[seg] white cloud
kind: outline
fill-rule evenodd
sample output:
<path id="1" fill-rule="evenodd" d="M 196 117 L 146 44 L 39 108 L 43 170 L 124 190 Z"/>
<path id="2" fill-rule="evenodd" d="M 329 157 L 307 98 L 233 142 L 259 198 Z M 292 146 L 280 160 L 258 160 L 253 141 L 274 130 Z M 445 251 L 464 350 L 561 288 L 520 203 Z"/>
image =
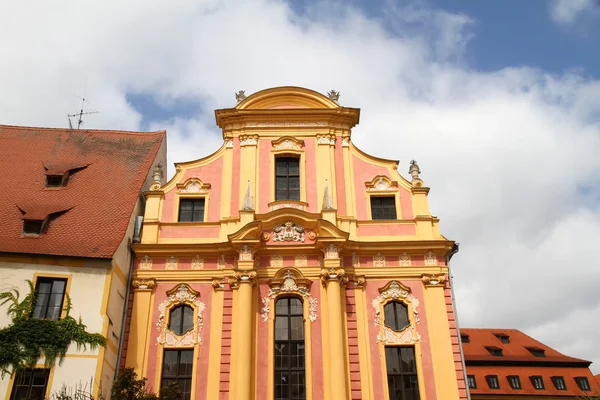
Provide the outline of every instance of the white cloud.
<path id="1" fill-rule="evenodd" d="M 332 88 L 342 91 L 341 104 L 362 109 L 361 122 L 352 135 L 356 144 L 371 154 L 401 160 L 400 172 L 405 172 L 412 157 L 418 159 L 425 183 L 431 187 L 431 209 L 440 217 L 443 234 L 461 243 L 461 251 L 452 261 L 461 326 L 518 327 L 571 356 L 593 359 L 595 373 L 600 373 L 600 348 L 590 345 L 600 336 L 599 301 L 595 282 L 600 281 L 600 270 L 596 255 L 600 218 L 597 195 L 600 184 L 600 84 L 573 72 L 558 76 L 527 68 L 510 68 L 488 73 L 474 71 L 462 61 L 471 20 L 466 16 L 415 6 L 399 20 L 401 7 L 389 7 L 387 19 L 369 18 L 358 10 L 340 5 L 297 16 L 285 3 L 270 0 L 252 1 L 186 1 L 177 2 L 145 1 L 86 3 L 40 2 L 35 6 L 4 2 L 0 7 L 0 47 L 5 55 L 0 66 L 0 123 L 66 127 L 66 113 L 79 109 L 79 100 L 71 95 L 80 94 L 87 78 L 89 98 L 102 113 L 86 118 L 87 128 L 139 129 L 141 116 L 125 99 L 126 92 L 150 93 L 164 100 L 185 97 L 203 100 L 202 109 L 193 118 L 153 122 L 152 129 L 168 129 L 169 162 L 184 161 L 214 152 L 221 141 L 214 121 L 213 109 L 234 106 L 233 92 L 244 88 L 247 94 L 280 84 L 304 86 L 324 92 Z"/>
<path id="2" fill-rule="evenodd" d="M 550 5 L 550 12 L 552 19 L 556 22 L 563 24 L 570 24 L 576 21 L 578 17 L 579 17 L 587 11 L 591 10 L 596 0 L 554 0 Z"/>

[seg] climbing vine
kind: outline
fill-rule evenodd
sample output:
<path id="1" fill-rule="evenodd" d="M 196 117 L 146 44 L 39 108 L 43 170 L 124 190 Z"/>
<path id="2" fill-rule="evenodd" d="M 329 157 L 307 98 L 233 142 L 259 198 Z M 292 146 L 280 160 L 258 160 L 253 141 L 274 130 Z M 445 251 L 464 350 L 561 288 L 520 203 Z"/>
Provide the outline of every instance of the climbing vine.
<path id="1" fill-rule="evenodd" d="M 0 305 L 8 305 L 7 314 L 13 322 L 7 327 L 0 329 L 0 373 L 2 377 L 22 368 L 32 368 L 44 356 L 46 368 L 55 365 L 57 358 L 61 365 L 70 344 L 75 343 L 78 350 L 89 348 L 93 350 L 106 345 L 106 339 L 100 334 L 87 332 L 81 318 L 77 320 L 69 315 L 72 305 L 69 297 L 67 294 L 64 309 L 66 316 L 57 320 L 31 318 L 36 299 L 36 294 L 32 282 L 28 279 L 29 293 L 20 301 L 20 292 L 16 289 L 0 293 Z"/>

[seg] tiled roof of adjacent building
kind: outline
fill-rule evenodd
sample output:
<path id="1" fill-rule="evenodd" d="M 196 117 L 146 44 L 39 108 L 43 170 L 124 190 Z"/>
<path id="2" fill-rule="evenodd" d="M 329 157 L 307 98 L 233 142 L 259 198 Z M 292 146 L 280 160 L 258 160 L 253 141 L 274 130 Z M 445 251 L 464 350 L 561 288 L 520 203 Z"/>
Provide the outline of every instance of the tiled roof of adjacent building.
<path id="1" fill-rule="evenodd" d="M 7 126 L 0 125 L 0 169 L 3 185 L 0 197 L 0 252 L 105 258 L 112 257 L 124 236 L 140 192 L 147 178 L 148 174 L 165 138 L 165 131 L 147 133 L 116 131 L 59 129 Z M 25 220 L 47 220 L 45 231 L 39 235 L 23 235 L 23 222 Z M 62 175 L 66 173 L 67 184 L 57 188 L 46 187 L 46 175 Z"/>
<path id="2" fill-rule="evenodd" d="M 461 337 L 467 374 L 476 386 L 470 388 L 471 395 L 510 395 L 579 396 L 592 393 L 600 387 L 589 369 L 590 361 L 564 355 L 516 329 L 476 329 L 462 328 Z M 513 387 L 510 383 L 509 378 L 517 375 L 520 388 Z M 531 377 L 541 377 L 542 387 L 535 385 Z M 489 377 L 496 377 L 498 384 L 497 389 L 488 381 Z M 590 391 L 582 390 L 580 385 L 585 385 L 581 378 L 589 384 Z"/>

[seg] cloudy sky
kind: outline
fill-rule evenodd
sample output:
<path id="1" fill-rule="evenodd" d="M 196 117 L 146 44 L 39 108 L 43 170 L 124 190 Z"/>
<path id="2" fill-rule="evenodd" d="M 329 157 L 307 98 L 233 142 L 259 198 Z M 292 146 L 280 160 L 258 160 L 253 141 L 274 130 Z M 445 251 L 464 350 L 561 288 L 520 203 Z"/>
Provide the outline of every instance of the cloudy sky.
<path id="1" fill-rule="evenodd" d="M 0 124 L 68 127 L 66 114 L 78 111 L 85 87 L 91 108 L 101 113 L 86 117 L 84 127 L 137 130 L 168 130 L 169 163 L 199 158 L 216 150 L 222 144 L 212 110 L 234 106 L 234 92 L 243 88 L 247 94 L 276 85 L 304 86 L 323 92 L 333 89 L 341 91 L 341 105 L 362 108 L 361 123 L 353 132 L 353 141 L 368 153 L 401 161 L 399 169 L 404 174 L 412 158 L 417 159 L 430 192 L 431 210 L 441 218 L 442 232 L 462 245 L 452 265 L 461 326 L 518 328 L 566 354 L 595 361 L 591 370 L 600 374 L 600 262 L 600 54 L 600 6 L 597 0 L 524 1 L 520 0 L 366 0 L 328 1 L 290 0 L 122 1 L 74 2 L 60 1 L 14 2 L 0 2 Z"/>

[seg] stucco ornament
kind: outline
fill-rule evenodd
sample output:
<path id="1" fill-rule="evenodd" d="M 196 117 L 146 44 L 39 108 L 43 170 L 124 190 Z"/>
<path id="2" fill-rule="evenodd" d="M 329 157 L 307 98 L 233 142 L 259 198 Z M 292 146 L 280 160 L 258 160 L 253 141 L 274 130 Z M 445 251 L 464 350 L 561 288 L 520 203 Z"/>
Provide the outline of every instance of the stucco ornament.
<path id="1" fill-rule="evenodd" d="M 263 306 L 261 309 L 261 315 L 263 322 L 267 322 L 269 319 L 271 308 L 271 303 L 274 302 L 279 295 L 284 294 L 296 293 L 303 297 L 309 306 L 309 321 L 314 322 L 317 318 L 317 314 L 318 300 L 312 297 L 306 284 L 297 283 L 298 277 L 290 269 L 284 273 L 283 282 L 279 285 L 275 285 L 271 287 L 267 295 L 261 299 Z"/>
<path id="2" fill-rule="evenodd" d="M 435 254 L 434 255 L 432 251 L 425 253 L 424 259 L 426 267 L 427 266 L 436 266 L 437 264 L 437 258 Z"/>
<path id="3" fill-rule="evenodd" d="M 153 173 L 153 183 L 150 188 L 150 190 L 159 190 L 162 185 L 162 180 L 164 175 L 163 171 L 163 167 L 161 163 L 159 162 L 154 166 Z"/>
<path id="4" fill-rule="evenodd" d="M 173 290 L 168 292 L 168 298 L 161 303 L 158 307 L 159 313 L 159 318 L 157 324 L 157 329 L 160 333 L 157 339 L 157 344 L 161 344 L 167 347 L 182 347 L 202 343 L 203 313 L 206 307 L 204 303 L 200 301 L 198 292 L 193 291 L 187 284 L 181 284 Z M 188 305 L 196 309 L 197 315 L 197 321 L 192 330 L 180 335 L 178 335 L 168 329 L 165 316 L 170 310 L 179 305 Z"/>
<path id="5" fill-rule="evenodd" d="M 295 266 L 307 266 L 307 256 L 304 254 L 300 254 L 295 256 Z"/>
<path id="6" fill-rule="evenodd" d="M 409 325 L 399 332 L 392 329 L 384 325 L 381 333 L 378 333 L 377 340 L 385 345 L 394 344 L 413 344 L 420 341 L 421 337 L 413 325 Z"/>
<path id="7" fill-rule="evenodd" d="M 288 221 L 283 224 L 277 225 L 273 228 L 273 242 L 282 241 L 305 242 L 305 231 L 303 227 L 294 223 L 290 221 Z"/>
<path id="8" fill-rule="evenodd" d="M 381 177 L 380 176 L 375 185 L 375 188 L 376 190 L 385 191 L 390 189 L 390 186 L 387 181 L 386 181 Z"/>
<path id="9" fill-rule="evenodd" d="M 200 181 L 196 179 L 192 179 L 194 180 L 191 180 L 186 184 L 184 188 L 179 190 L 179 193 L 208 193 L 208 189 L 211 185 L 204 184 Z"/>
<path id="10" fill-rule="evenodd" d="M 176 257 L 172 256 L 168 257 L 167 256 L 165 268 L 167 270 L 177 270 L 178 268 L 178 260 Z"/>
<path id="11" fill-rule="evenodd" d="M 225 267 L 225 254 L 224 256 L 223 254 L 219 256 L 217 260 L 217 269 L 224 269 Z"/>
<path id="12" fill-rule="evenodd" d="M 445 274 L 425 274 L 422 276 L 422 280 L 425 286 L 443 286 L 446 280 Z"/>
<path id="13" fill-rule="evenodd" d="M 349 138 L 342 138 L 342 147 L 349 147 L 350 138 L 349 140 Z"/>
<path id="14" fill-rule="evenodd" d="M 360 259 L 357 253 L 355 252 L 353 252 L 352 255 L 352 267 L 356 268 L 359 267 L 360 267 Z"/>
<path id="15" fill-rule="evenodd" d="M 132 281 L 132 285 L 135 290 L 152 290 L 156 284 L 156 283 L 155 279 L 151 278 L 149 279 L 133 279 Z"/>
<path id="16" fill-rule="evenodd" d="M 142 258 L 139 265 L 139 269 L 145 270 L 149 270 L 152 269 L 152 258 L 148 255 L 146 255 L 142 257 Z"/>
<path id="17" fill-rule="evenodd" d="M 244 90 L 241 90 L 235 93 L 235 95 L 236 103 L 238 104 L 243 101 L 246 97 L 245 92 Z"/>
<path id="18" fill-rule="evenodd" d="M 254 255 L 256 251 L 255 249 L 247 245 L 243 245 L 239 250 L 239 260 L 242 261 L 249 261 L 253 260 Z"/>
<path id="19" fill-rule="evenodd" d="M 419 176 L 421 172 L 416 160 L 411 160 L 410 164 L 409 171 L 408 171 L 412 178 L 411 182 L 414 186 L 419 187 L 423 186 L 423 182 L 420 178 Z"/>
<path id="20" fill-rule="evenodd" d="M 225 141 L 225 147 L 228 148 L 233 148 L 233 141 L 232 139 L 228 139 L 226 140 Z"/>
<path id="21" fill-rule="evenodd" d="M 409 255 L 405 252 L 403 252 L 399 257 L 399 262 L 400 266 L 411 266 L 411 256 Z"/>
<path id="22" fill-rule="evenodd" d="M 257 145 L 258 143 L 258 137 L 256 136 L 240 136 L 240 145 L 242 146 Z"/>
<path id="23" fill-rule="evenodd" d="M 373 299 L 372 304 L 375 311 L 374 326 L 380 326 L 381 310 L 383 305 L 388 302 L 393 300 L 397 300 L 412 304 L 414 319 L 417 324 L 420 324 L 420 320 L 418 310 L 419 300 L 415 297 L 397 281 L 391 281 L 388 285 L 387 289 L 381 292 L 380 295 Z"/>
<path id="24" fill-rule="evenodd" d="M 336 140 L 335 135 L 318 135 L 317 138 L 317 142 L 318 144 L 331 145 L 335 145 Z"/>
<path id="25" fill-rule="evenodd" d="M 301 204 L 291 203 L 278 203 L 270 206 L 270 211 L 273 211 L 284 208 L 292 208 L 305 211 L 305 206 Z"/>
<path id="26" fill-rule="evenodd" d="M 373 263 L 374 267 L 385 267 L 386 265 L 386 260 L 384 255 L 380 252 L 378 252 L 373 258 Z"/>
<path id="27" fill-rule="evenodd" d="M 339 258 L 339 251 L 338 246 L 332 243 L 331 243 L 322 249 L 324 256 L 325 259 L 335 259 Z"/>
<path id="28" fill-rule="evenodd" d="M 308 127 L 325 126 L 329 126 L 328 122 L 303 122 L 247 122 L 244 127 Z"/>
<path id="29" fill-rule="evenodd" d="M 337 103 L 338 103 L 340 95 L 340 93 L 339 91 L 331 90 L 327 93 L 327 97 L 331 100 Z"/>
<path id="30" fill-rule="evenodd" d="M 228 280 L 231 287 L 235 288 L 239 287 L 240 284 L 244 283 L 248 283 L 253 285 L 256 284 L 257 278 L 257 271 L 241 270 L 243 271 L 237 271 L 230 275 Z"/>
<path id="31" fill-rule="evenodd" d="M 198 255 L 196 255 L 192 260 L 192 269 L 195 270 L 200 270 L 204 268 L 204 259 Z"/>
<path id="32" fill-rule="evenodd" d="M 270 266 L 273 267 L 283 267 L 283 257 L 280 255 L 272 255 L 270 259 Z"/>
<path id="33" fill-rule="evenodd" d="M 302 149 L 301 145 L 288 139 L 287 139 L 273 146 L 274 150 L 302 150 Z"/>
<path id="34" fill-rule="evenodd" d="M 337 268 L 323 268 L 321 271 L 320 276 L 322 284 L 325 285 L 330 281 L 338 281 L 342 285 L 347 284 L 349 280 L 347 275 L 344 269 L 340 268 L 336 269 Z"/>

